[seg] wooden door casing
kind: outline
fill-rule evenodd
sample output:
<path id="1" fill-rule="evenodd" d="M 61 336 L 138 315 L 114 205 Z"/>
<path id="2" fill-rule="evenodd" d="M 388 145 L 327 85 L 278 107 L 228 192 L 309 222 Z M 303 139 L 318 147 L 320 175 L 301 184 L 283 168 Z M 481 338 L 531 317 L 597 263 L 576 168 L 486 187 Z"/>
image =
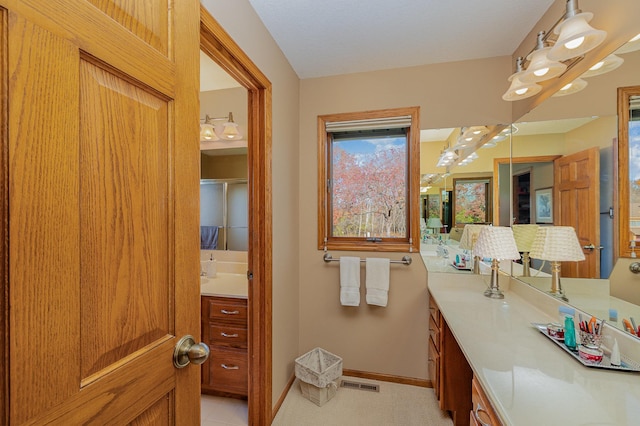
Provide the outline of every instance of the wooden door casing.
<path id="1" fill-rule="evenodd" d="M 562 157 L 554 161 L 554 223 L 557 225 L 574 227 L 581 247 L 591 244 L 600 247 L 599 212 L 599 147 L 594 147 L 587 150 Z M 585 260 L 577 262 L 562 262 L 561 275 L 567 277 L 592 278 L 600 278 L 600 249 L 591 250 L 583 249 Z"/>
<path id="2" fill-rule="evenodd" d="M 174 369 L 172 357 L 177 335 L 199 335 L 198 200 L 199 162 L 197 121 L 198 43 L 199 4 L 194 1 L 92 1 L 21 1 L 0 2 L 4 8 L 3 31 L 3 80 L 10 109 L 3 111 L 9 129 L 2 142 L 8 157 L 8 229 L 2 241 L 8 240 L 8 270 L 3 271 L 9 294 L 8 347 L 9 381 L 4 419 L 11 424 L 59 423 L 146 424 L 150 422 L 199 424 L 199 367 Z"/>

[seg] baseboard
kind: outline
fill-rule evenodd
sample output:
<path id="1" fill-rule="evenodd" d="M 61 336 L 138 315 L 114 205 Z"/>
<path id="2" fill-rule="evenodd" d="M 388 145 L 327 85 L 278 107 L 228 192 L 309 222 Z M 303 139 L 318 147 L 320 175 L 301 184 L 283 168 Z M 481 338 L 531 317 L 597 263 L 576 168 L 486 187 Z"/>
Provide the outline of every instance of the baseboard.
<path id="1" fill-rule="evenodd" d="M 343 375 L 348 376 L 382 381 L 429 388 L 433 387 L 432 381 L 427 379 L 421 379 L 398 376 L 378 373 L 366 372 L 357 370 L 343 369 Z"/>
<path id="2" fill-rule="evenodd" d="M 280 397 L 276 403 L 272 410 L 272 423 L 275 418 L 285 399 L 295 380 L 295 374 L 292 374 L 292 375 L 284 389 Z"/>

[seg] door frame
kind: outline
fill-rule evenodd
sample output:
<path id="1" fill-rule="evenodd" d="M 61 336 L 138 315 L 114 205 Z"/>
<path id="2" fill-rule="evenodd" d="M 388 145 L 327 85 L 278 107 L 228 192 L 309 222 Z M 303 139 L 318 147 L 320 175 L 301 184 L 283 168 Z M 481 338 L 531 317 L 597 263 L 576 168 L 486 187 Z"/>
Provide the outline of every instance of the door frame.
<path id="1" fill-rule="evenodd" d="M 253 276 L 249 281 L 248 300 L 248 350 L 249 354 L 248 367 L 249 372 L 248 395 L 248 425 L 269 425 L 272 420 L 272 208 L 271 147 L 272 143 L 271 120 L 272 100 L 271 83 L 205 8 L 200 5 L 200 49 L 248 90 L 248 118 L 247 135 L 248 139 L 249 227 L 248 274 Z"/>

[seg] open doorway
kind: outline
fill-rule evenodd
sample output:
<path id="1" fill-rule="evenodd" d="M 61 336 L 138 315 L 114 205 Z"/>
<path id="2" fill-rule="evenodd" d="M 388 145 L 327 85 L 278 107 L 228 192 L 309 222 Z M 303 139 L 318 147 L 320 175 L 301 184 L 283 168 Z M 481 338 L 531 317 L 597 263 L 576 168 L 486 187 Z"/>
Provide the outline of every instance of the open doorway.
<path id="1" fill-rule="evenodd" d="M 248 238 L 247 255 L 247 372 L 248 423 L 252 425 L 266 425 L 271 423 L 272 416 L 271 351 L 272 340 L 271 327 L 272 269 L 272 244 L 271 233 L 272 225 L 271 184 L 271 83 L 212 17 L 205 8 L 201 5 L 200 32 L 200 49 L 247 91 L 246 128 L 247 182 L 247 234 Z"/>

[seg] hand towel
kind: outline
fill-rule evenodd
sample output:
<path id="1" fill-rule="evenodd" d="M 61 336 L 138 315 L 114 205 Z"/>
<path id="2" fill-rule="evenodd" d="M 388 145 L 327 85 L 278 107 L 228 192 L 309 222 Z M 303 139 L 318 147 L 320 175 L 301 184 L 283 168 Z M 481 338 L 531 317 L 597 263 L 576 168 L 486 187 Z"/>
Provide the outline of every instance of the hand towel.
<path id="1" fill-rule="evenodd" d="M 388 300 L 389 278 L 389 267 L 390 263 L 388 258 L 366 258 L 366 300 L 368 304 L 386 307 Z"/>
<path id="2" fill-rule="evenodd" d="M 360 302 L 360 259 L 357 257 L 350 257 L 340 256 L 340 301 L 343 306 L 359 306 Z"/>

